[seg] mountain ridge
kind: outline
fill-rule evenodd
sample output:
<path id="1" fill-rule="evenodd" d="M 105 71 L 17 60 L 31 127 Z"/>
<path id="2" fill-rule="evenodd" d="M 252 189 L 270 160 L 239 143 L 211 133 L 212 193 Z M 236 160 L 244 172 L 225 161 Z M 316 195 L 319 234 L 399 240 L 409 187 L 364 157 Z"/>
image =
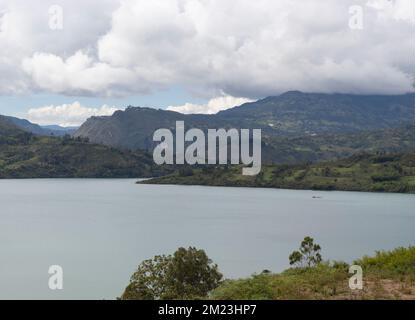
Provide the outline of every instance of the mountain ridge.
<path id="1" fill-rule="evenodd" d="M 62 136 L 66 134 L 72 134 L 76 131 L 77 127 L 66 128 L 59 126 L 55 125 L 43 126 L 33 123 L 26 119 L 19 118 L 11 116 L 0 115 L 1 118 L 8 122 L 13 124 L 17 127 L 23 130 L 37 135 L 46 136 Z"/>
<path id="2" fill-rule="evenodd" d="M 154 145 L 152 138 L 154 131 L 160 128 L 174 129 L 176 121 L 184 121 L 186 128 L 199 128 L 203 130 L 210 128 L 232 128 L 261 129 L 264 137 L 299 137 L 312 135 L 354 133 L 362 131 L 394 128 L 408 124 L 415 124 L 415 94 L 395 95 L 369 95 L 365 96 L 341 94 L 304 93 L 296 91 L 292 91 L 276 96 L 268 97 L 257 101 L 248 103 L 210 115 L 192 114 L 182 114 L 177 112 L 158 109 L 135 107 L 129 107 L 124 111 L 117 111 L 111 116 L 89 118 L 75 133 L 75 137 L 88 137 L 90 141 L 127 149 L 142 149 L 151 150 Z"/>
<path id="3" fill-rule="evenodd" d="M 162 167 L 155 167 L 151 155 L 142 151 L 128 151 L 115 149 L 107 146 L 89 143 L 87 139 L 77 138 L 72 138 L 68 135 L 61 137 L 37 135 L 21 129 L 4 117 L 0 116 L 0 179 L 29 178 L 133 178 L 158 176 L 169 171 Z"/>

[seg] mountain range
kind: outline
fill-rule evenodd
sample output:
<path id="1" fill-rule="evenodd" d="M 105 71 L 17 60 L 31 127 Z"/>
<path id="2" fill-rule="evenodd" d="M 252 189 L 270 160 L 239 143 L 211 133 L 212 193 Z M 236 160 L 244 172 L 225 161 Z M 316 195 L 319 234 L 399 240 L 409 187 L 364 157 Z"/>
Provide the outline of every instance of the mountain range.
<path id="1" fill-rule="evenodd" d="M 73 138 L 68 135 L 62 137 L 38 135 L 19 128 L 6 117 L 0 117 L 0 178 L 73 178 L 77 177 L 90 178 L 126 178 L 153 177 L 168 172 L 166 168 L 155 166 L 151 156 L 147 152 L 120 150 L 106 146 L 90 143 L 84 138 Z"/>
<path id="2" fill-rule="evenodd" d="M 56 125 L 42 126 L 33 123 L 25 119 L 21 119 L 16 117 L 0 115 L 0 117 L 5 121 L 13 124 L 19 128 L 25 131 L 30 132 L 37 135 L 50 136 L 62 136 L 66 134 L 73 135 L 79 127 L 63 127 Z"/>
<path id="3" fill-rule="evenodd" d="M 262 146 L 263 165 L 285 164 L 314 163 L 345 158 L 360 153 L 391 153 L 412 152 L 415 148 L 415 94 L 391 96 L 368 96 L 337 94 L 312 94 L 293 91 L 232 108 L 213 115 L 193 114 L 187 115 L 176 112 L 150 108 L 130 107 L 123 111 L 117 111 L 111 116 L 91 117 L 79 128 L 64 128 L 57 126 L 40 126 L 23 119 L 5 116 L 0 116 L 1 151 L 7 150 L 6 159 L 11 152 L 24 152 L 27 158 L 16 155 L 16 160 L 26 159 L 24 167 L 29 163 L 37 163 L 36 151 L 43 155 L 47 152 L 66 154 L 58 137 L 63 136 L 64 141 L 68 141 L 70 133 L 74 138 L 69 140 L 79 143 L 66 156 L 77 158 L 75 152 L 78 148 L 91 149 L 90 153 L 101 152 L 97 146 L 103 145 L 108 147 L 105 152 L 124 152 L 123 156 L 128 157 L 129 153 L 140 153 L 141 160 L 145 159 L 146 172 L 150 174 L 148 167 L 151 156 L 147 151 L 151 152 L 154 145 L 152 138 L 154 131 L 160 128 L 175 130 L 175 121 L 183 120 L 187 128 L 195 127 L 204 130 L 211 128 L 261 128 L 263 133 Z M 97 166 L 118 166 L 117 163 L 105 164 L 91 156 L 88 161 L 94 161 Z M 45 145 L 49 143 L 57 149 L 53 152 Z M 124 162 L 116 157 L 109 156 L 112 160 Z M 34 135 L 29 138 L 23 133 L 30 133 Z M 138 171 L 135 169 L 129 175 L 133 176 Z M 16 163 L 7 159 L 6 163 L 11 164 Z M 103 175 L 95 170 L 96 175 Z M 45 136 L 51 139 L 41 138 Z"/>
<path id="4" fill-rule="evenodd" d="M 407 124 L 415 124 L 415 94 L 388 96 L 375 95 L 370 96 L 339 94 L 325 94 L 305 93 L 293 91 L 274 97 L 270 97 L 223 111 L 213 115 L 187 115 L 171 111 L 137 107 L 129 107 L 124 111 L 117 111 L 112 116 L 94 117 L 90 118 L 75 132 L 74 136 L 88 137 L 90 141 L 121 148 L 150 150 L 153 146 L 152 137 L 154 131 L 161 128 L 175 129 L 175 121 L 184 120 L 186 128 L 198 128 L 204 130 L 211 128 L 243 128 L 250 129 L 255 128 L 262 129 L 263 137 L 299 137 L 329 134 L 344 134 L 398 127 Z"/>
<path id="5" fill-rule="evenodd" d="M 389 96 L 379 95 L 364 96 L 360 95 L 304 93 L 293 91 L 245 104 L 211 115 L 187 114 L 151 108 L 129 107 L 124 111 L 117 111 L 112 116 L 94 117 L 90 118 L 74 133 L 74 137 L 86 137 L 92 142 L 123 149 L 142 149 L 151 151 L 154 146 L 152 139 L 153 132 L 160 128 L 167 128 L 175 132 L 175 121 L 184 120 L 186 128 L 198 128 L 205 131 L 209 128 L 245 128 L 249 129 L 258 128 L 262 129 L 263 141 L 263 159 L 265 163 L 286 163 L 313 162 L 347 157 L 357 152 L 375 152 L 379 151 L 394 152 L 403 152 L 415 147 L 415 94 Z"/>

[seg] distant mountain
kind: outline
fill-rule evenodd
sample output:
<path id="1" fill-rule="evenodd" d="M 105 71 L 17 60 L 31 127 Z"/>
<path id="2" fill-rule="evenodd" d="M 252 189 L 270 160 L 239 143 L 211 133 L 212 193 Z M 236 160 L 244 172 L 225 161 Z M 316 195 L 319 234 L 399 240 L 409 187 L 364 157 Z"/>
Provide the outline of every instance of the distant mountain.
<path id="1" fill-rule="evenodd" d="M 43 136 L 22 130 L 12 123 L 5 117 L 0 117 L 0 178 L 72 178 L 76 177 L 95 178 L 131 178 L 156 176 L 168 172 L 168 168 L 156 167 L 153 162 L 151 155 L 142 151 L 123 151 L 101 145 L 89 143 L 80 138 Z"/>
<path id="2" fill-rule="evenodd" d="M 13 124 L 19 128 L 25 131 L 30 132 L 37 135 L 51 135 L 52 131 L 45 129 L 38 125 L 32 123 L 27 120 L 9 116 L 0 116 L 2 118 L 6 121 L 7 121 Z"/>
<path id="3" fill-rule="evenodd" d="M 129 107 L 124 111 L 117 111 L 111 116 L 91 117 L 75 132 L 74 137 L 87 137 L 93 142 L 122 148 L 133 149 L 142 149 L 151 150 L 153 146 L 152 138 L 154 131 L 160 128 L 167 128 L 174 130 L 176 121 L 184 120 L 187 127 L 191 126 L 206 129 L 210 127 L 222 126 L 227 124 L 209 115 L 185 115 L 180 113 L 151 108 Z"/>
<path id="4" fill-rule="evenodd" d="M 74 136 L 88 137 L 90 141 L 121 148 L 151 150 L 153 146 L 152 137 L 154 131 L 160 128 L 175 129 L 175 121 L 183 120 L 188 128 L 193 127 L 205 130 L 209 128 L 262 128 L 264 138 L 282 138 L 311 137 L 320 135 L 349 134 L 365 131 L 399 127 L 408 124 L 415 124 L 415 94 L 389 96 L 375 95 L 368 96 L 340 94 L 323 94 L 303 93 L 294 91 L 283 94 L 279 96 L 271 97 L 220 112 L 214 115 L 186 115 L 170 111 L 136 107 L 130 107 L 123 111 L 117 111 L 111 116 L 90 118 L 75 132 Z"/>
<path id="5" fill-rule="evenodd" d="M 18 135 L 24 133 L 23 130 L 20 129 L 8 119 L 6 117 L 2 116 L 0 116 L 0 141 L 1 143 L 1 139 L 12 136 L 13 137 Z"/>
<path id="6" fill-rule="evenodd" d="M 51 131 L 56 135 L 62 135 L 67 134 L 71 135 L 76 132 L 76 130 L 80 127 L 76 126 L 64 127 L 57 125 L 43 125 L 45 126 L 41 126 L 41 128 Z"/>
<path id="7" fill-rule="evenodd" d="M 220 112 L 215 116 L 232 123 L 237 123 L 241 126 L 269 128 L 265 131 L 272 135 L 288 135 L 303 136 L 308 134 L 339 133 L 355 132 L 363 130 L 372 130 L 395 127 L 408 123 L 415 124 L 415 94 L 397 95 L 362 95 L 305 93 L 293 91 L 274 97 L 270 97 Z"/>
<path id="8" fill-rule="evenodd" d="M 77 127 L 71 127 L 67 128 L 55 125 L 47 126 L 41 126 L 37 124 L 31 123 L 30 121 L 10 116 L 5 116 L 1 115 L 0 117 L 9 122 L 15 125 L 19 128 L 25 131 L 30 132 L 37 135 L 49 136 L 53 135 L 58 136 L 62 136 L 66 134 L 73 134 L 77 129 Z"/>

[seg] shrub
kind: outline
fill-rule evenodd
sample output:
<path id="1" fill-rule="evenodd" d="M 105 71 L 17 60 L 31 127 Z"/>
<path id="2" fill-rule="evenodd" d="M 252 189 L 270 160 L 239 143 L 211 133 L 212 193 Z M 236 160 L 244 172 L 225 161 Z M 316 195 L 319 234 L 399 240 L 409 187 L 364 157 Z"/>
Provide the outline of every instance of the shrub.
<path id="1" fill-rule="evenodd" d="M 228 300 L 268 300 L 273 299 L 273 289 L 271 285 L 272 274 L 264 274 L 255 275 L 250 278 L 246 279 L 234 280 L 228 280 L 223 283 L 220 287 L 213 291 L 212 296 L 213 299 Z"/>
<path id="2" fill-rule="evenodd" d="M 359 260 L 355 261 L 355 264 L 360 265 L 366 273 L 368 272 L 378 274 L 382 276 L 399 276 L 406 276 L 415 277 L 415 247 L 410 247 L 408 248 L 398 248 L 392 251 L 378 251 L 374 257 L 370 257 L 366 256 Z"/>
<path id="3" fill-rule="evenodd" d="M 121 297 L 124 300 L 153 300 L 176 299 L 193 299 L 206 297 L 208 293 L 219 285 L 222 279 L 222 275 L 218 270 L 217 265 L 212 263 L 204 251 L 191 247 L 188 249 L 180 248 L 172 255 L 164 256 L 166 255 L 156 256 L 152 259 L 143 261 L 138 267 L 137 271 L 133 274 L 127 287 Z"/>
<path id="4" fill-rule="evenodd" d="M 310 268 L 320 263 L 322 260 L 321 253 L 320 255 L 321 248 L 318 244 L 314 244 L 314 239 L 310 237 L 305 237 L 301 244 L 299 251 L 294 251 L 289 257 L 290 266 L 291 265 L 302 268 L 306 267 Z"/>

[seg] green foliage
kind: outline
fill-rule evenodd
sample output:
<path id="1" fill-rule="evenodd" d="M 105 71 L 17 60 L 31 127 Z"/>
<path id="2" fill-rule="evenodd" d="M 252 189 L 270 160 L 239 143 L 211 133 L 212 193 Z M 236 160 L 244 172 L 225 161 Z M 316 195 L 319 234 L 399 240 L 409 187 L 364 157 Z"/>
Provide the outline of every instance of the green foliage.
<path id="1" fill-rule="evenodd" d="M 175 121 L 184 120 L 187 128 L 198 128 L 205 131 L 209 128 L 255 128 L 263 130 L 263 160 L 275 163 L 297 163 L 303 161 L 318 161 L 349 156 L 355 152 L 385 150 L 393 153 L 415 145 L 414 130 L 406 134 L 406 130 L 397 133 L 393 130 L 352 135 L 350 133 L 359 131 L 398 127 L 404 123 L 415 123 L 415 95 L 387 96 L 330 95 L 295 92 L 289 92 L 276 97 L 270 97 L 211 115 L 185 115 L 170 111 L 130 107 L 123 111 L 119 111 L 110 117 L 92 117 L 83 124 L 77 134 L 91 137 L 91 141 L 98 141 L 119 147 L 134 149 L 149 149 L 153 146 L 151 142 L 154 131 L 160 128 L 175 128 Z M 103 135 L 110 130 L 112 135 Z"/>
<path id="2" fill-rule="evenodd" d="M 411 277 L 415 280 L 415 247 L 410 247 L 408 248 L 398 248 L 392 251 L 378 251 L 374 257 L 366 256 L 359 260 L 355 261 L 355 264 L 360 265 L 365 273 L 373 273 L 378 274 L 382 276 L 395 277 L 407 276 Z"/>
<path id="3" fill-rule="evenodd" d="M 299 251 L 295 251 L 289 256 L 289 260 L 290 264 L 300 268 L 308 268 L 313 267 L 322 262 L 322 258 L 320 253 L 321 249 L 320 245 L 314 243 L 314 239 L 310 237 L 305 237 L 300 246 Z"/>
<path id="4" fill-rule="evenodd" d="M 157 256 L 142 263 L 134 274 L 121 299 L 190 299 L 207 298 L 223 300 L 262 300 L 293 299 L 385 299 L 405 297 L 410 298 L 415 298 L 415 247 L 399 248 L 389 252 L 382 251 L 371 257 L 365 257 L 353 263 L 363 267 L 365 284 L 363 291 L 351 291 L 348 284 L 350 276 L 348 263 L 338 261 L 313 263 L 320 259 L 311 259 L 312 263 L 305 268 L 291 268 L 279 274 L 274 274 L 267 270 L 263 272 L 244 279 L 221 281 L 222 276 L 203 251 L 192 248 L 187 249 L 180 248 L 174 255 L 164 256 Z M 299 253 L 303 252 L 305 257 L 312 257 L 311 252 L 321 251 L 310 237 L 306 237 L 302 243 Z"/>
<path id="5" fill-rule="evenodd" d="M 172 255 L 164 256 L 157 256 L 150 260 L 146 260 L 139 265 L 137 270 L 132 276 L 129 284 L 120 299 L 129 300 L 188 299 L 205 298 L 211 290 L 215 289 L 220 283 L 222 279 L 222 275 L 218 270 L 217 265 L 212 263 L 204 251 L 191 247 L 187 249 L 181 247 Z"/>
<path id="6" fill-rule="evenodd" d="M 213 167 L 208 170 L 194 168 L 192 176 L 181 176 L 177 174 L 170 175 L 152 180 L 146 181 L 144 183 L 224 186 L 277 188 L 292 189 L 333 190 L 352 191 L 385 192 L 415 193 L 415 152 L 403 154 L 358 154 L 345 159 L 314 164 L 290 165 L 263 165 L 261 174 L 255 177 L 243 176 L 241 166 L 229 166 L 227 171 L 220 166 Z"/>
<path id="7" fill-rule="evenodd" d="M 140 151 L 117 150 L 113 148 L 90 143 L 84 138 L 73 138 L 68 135 L 57 137 L 37 136 L 17 128 L 0 117 L 0 178 L 73 178 L 77 177 L 92 178 L 130 178 L 159 176 L 173 170 L 166 167 L 155 166 L 150 154 Z"/>
<path id="8" fill-rule="evenodd" d="M 415 299 L 415 247 L 399 248 L 389 252 L 379 252 L 373 257 L 365 257 L 353 263 L 362 266 L 364 275 L 364 290 L 351 291 L 348 284 L 350 276 L 348 263 L 342 262 L 323 262 L 308 268 L 292 268 L 278 274 L 267 273 L 253 276 L 245 279 L 233 280 L 227 280 L 211 293 L 211 298 L 221 300 L 251 300 L 266 299 L 270 300 L 285 299 L 394 299 L 405 297 L 405 299 Z M 306 241 L 309 248 L 312 241 Z"/>
<path id="9" fill-rule="evenodd" d="M 167 273 L 171 263 L 171 256 L 166 256 L 162 255 L 160 256 L 156 256 L 152 259 L 146 260 L 139 265 L 137 270 L 133 275 L 130 282 L 122 296 L 122 299 L 129 300 L 133 299 L 136 300 L 150 300 L 161 299 L 170 295 L 167 277 Z"/>
<path id="10" fill-rule="evenodd" d="M 212 298 L 222 300 L 268 300 L 291 299 L 323 299 L 333 297 L 341 292 L 347 280 L 348 275 L 347 271 L 334 268 L 327 264 L 322 263 L 314 267 L 305 269 L 291 269 L 279 274 L 267 274 L 255 275 L 247 279 L 233 280 L 226 281 L 218 288 L 212 292 Z"/>
<path id="11" fill-rule="evenodd" d="M 220 287 L 213 291 L 212 296 L 213 299 L 228 300 L 267 300 L 274 299 L 274 295 L 273 288 L 271 284 L 272 275 L 268 274 L 261 274 L 259 275 L 255 275 L 251 277 L 246 279 L 234 280 L 228 280 L 223 283 Z"/>

